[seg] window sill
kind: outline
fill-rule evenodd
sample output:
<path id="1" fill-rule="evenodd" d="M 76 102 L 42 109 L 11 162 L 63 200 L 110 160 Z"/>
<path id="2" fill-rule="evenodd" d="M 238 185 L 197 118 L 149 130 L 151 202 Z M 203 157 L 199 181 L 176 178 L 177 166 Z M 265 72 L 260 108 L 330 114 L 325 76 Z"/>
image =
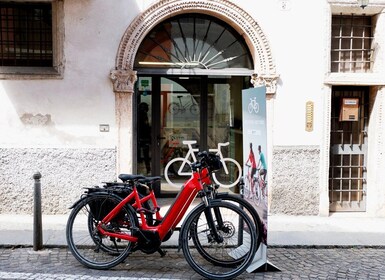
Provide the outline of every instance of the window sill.
<path id="1" fill-rule="evenodd" d="M 384 85 L 384 81 L 383 77 L 384 76 L 379 73 L 328 73 L 325 78 L 324 82 L 326 83 L 324 84 L 337 85 Z"/>
<path id="2" fill-rule="evenodd" d="M 52 67 L 0 67 L 0 79 L 5 79 L 9 80 L 16 79 L 62 79 L 63 77 L 62 72 L 64 71 L 58 70 Z"/>

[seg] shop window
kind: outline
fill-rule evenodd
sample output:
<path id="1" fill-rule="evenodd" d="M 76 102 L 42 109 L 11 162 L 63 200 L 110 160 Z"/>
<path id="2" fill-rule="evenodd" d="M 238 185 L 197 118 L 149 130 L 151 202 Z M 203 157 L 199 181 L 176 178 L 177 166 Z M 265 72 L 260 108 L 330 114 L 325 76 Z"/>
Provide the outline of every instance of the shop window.
<path id="1" fill-rule="evenodd" d="M 369 16 L 361 16 L 352 14 L 354 15 L 336 15 L 332 17 L 331 55 L 331 72 L 350 73 L 361 73 L 370 72 L 373 61 L 372 38 L 373 31 L 372 22 L 372 18 Z"/>
<path id="2" fill-rule="evenodd" d="M 56 24 L 59 10 L 58 1 L 46 2 L 16 2 L 0 1 L 0 73 L 3 75 L 34 75 L 38 74 L 45 75 L 60 74 L 60 70 L 58 66 L 61 60 L 59 49 L 59 45 L 58 30 L 59 25 Z"/>

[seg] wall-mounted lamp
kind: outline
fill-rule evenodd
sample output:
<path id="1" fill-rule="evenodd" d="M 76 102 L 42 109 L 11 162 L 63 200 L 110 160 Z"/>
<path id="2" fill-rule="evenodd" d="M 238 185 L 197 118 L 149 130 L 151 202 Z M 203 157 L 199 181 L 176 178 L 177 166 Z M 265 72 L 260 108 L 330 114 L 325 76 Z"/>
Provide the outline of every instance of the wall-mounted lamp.
<path id="1" fill-rule="evenodd" d="M 358 2 L 359 6 L 363 9 L 369 4 L 369 0 L 358 0 Z"/>

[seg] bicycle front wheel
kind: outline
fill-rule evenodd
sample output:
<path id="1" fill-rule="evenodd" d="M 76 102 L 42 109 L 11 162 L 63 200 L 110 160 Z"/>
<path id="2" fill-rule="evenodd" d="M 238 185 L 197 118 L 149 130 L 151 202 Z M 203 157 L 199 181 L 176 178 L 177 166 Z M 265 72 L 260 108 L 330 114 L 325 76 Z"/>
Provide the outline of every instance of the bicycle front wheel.
<path id="1" fill-rule="evenodd" d="M 207 208 L 203 203 L 193 210 L 184 223 L 180 232 L 182 249 L 187 262 L 199 274 L 209 279 L 232 279 L 245 271 L 252 261 L 256 252 L 258 242 L 255 228 L 251 219 L 241 208 L 231 203 L 220 201 L 212 201 Z"/>
<path id="2" fill-rule="evenodd" d="M 222 187 L 230 188 L 238 184 L 242 175 L 242 171 L 241 167 L 238 162 L 233 159 L 229 158 L 223 158 L 222 162 L 224 166 L 220 170 L 216 171 L 213 174 L 213 178 L 214 182 Z"/>
<path id="3" fill-rule="evenodd" d="M 169 104 L 168 109 L 169 113 L 174 114 L 172 115 L 178 114 L 178 113 L 180 110 L 180 105 L 178 103 L 174 102 L 173 102 Z"/>
<path id="4" fill-rule="evenodd" d="M 133 245 L 130 241 L 123 240 L 116 238 L 103 235 L 98 231 L 97 226 L 100 221 L 122 200 L 112 194 L 104 193 L 95 195 L 89 196 L 81 200 L 73 209 L 67 222 L 66 233 L 67 243 L 70 250 L 74 257 L 82 264 L 87 267 L 95 269 L 108 269 L 113 267 L 120 263 L 127 257 L 131 250 Z M 133 228 L 137 227 L 138 223 L 135 213 L 129 207 L 124 207 L 120 213 L 108 224 L 104 228 L 109 231 L 123 233 L 133 235 Z"/>

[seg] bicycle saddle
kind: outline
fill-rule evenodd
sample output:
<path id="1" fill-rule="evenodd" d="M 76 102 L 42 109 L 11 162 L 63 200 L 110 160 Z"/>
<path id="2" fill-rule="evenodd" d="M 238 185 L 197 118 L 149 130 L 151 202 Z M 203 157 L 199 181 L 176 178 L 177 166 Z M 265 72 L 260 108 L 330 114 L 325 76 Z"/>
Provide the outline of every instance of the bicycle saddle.
<path id="1" fill-rule="evenodd" d="M 124 174 L 121 174 L 117 177 L 120 179 L 124 182 L 129 181 L 134 181 L 145 178 L 145 176 L 141 175 Z"/>
<path id="2" fill-rule="evenodd" d="M 139 181 L 140 183 L 147 184 L 151 184 L 155 182 L 156 181 L 161 179 L 161 176 L 153 176 L 155 177 L 150 177 L 140 178 Z"/>

